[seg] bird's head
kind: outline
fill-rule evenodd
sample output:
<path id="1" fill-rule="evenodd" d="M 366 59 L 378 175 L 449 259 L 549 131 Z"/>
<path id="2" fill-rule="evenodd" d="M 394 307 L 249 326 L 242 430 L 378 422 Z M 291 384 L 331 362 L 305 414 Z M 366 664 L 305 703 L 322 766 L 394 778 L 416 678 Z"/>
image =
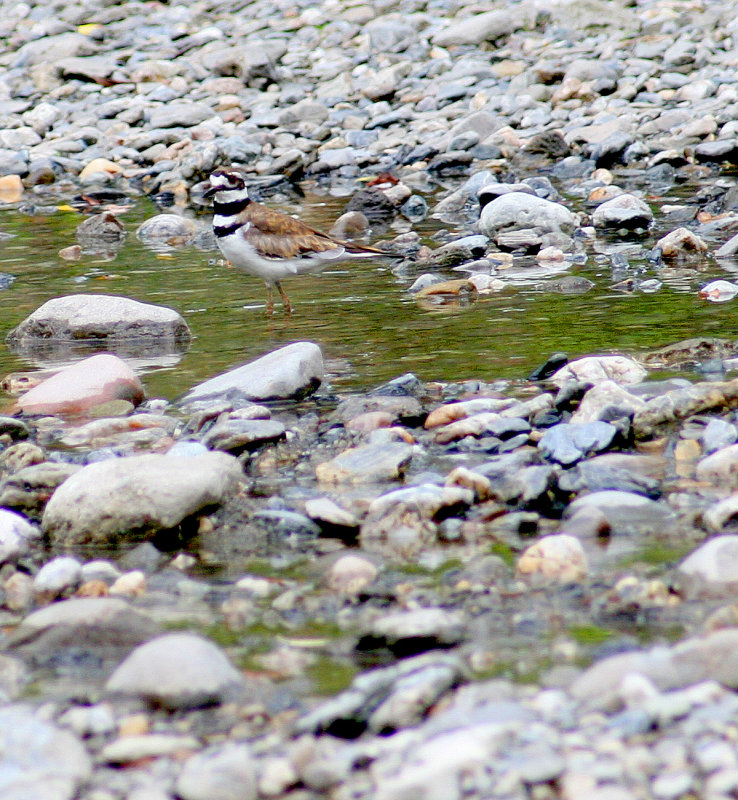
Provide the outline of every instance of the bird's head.
<path id="1" fill-rule="evenodd" d="M 235 200 L 239 200 L 248 199 L 248 192 L 244 176 L 241 172 L 235 169 L 220 169 L 213 172 L 209 177 L 210 184 L 203 194 L 207 197 L 217 196 L 218 201 L 229 202 Z"/>

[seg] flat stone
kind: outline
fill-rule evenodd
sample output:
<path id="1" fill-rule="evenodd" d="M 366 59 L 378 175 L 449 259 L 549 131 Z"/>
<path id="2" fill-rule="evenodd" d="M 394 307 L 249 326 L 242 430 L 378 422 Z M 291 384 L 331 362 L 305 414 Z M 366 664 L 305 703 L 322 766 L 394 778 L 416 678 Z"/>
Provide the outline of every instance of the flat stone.
<path id="1" fill-rule="evenodd" d="M 8 508 L 21 509 L 30 516 L 36 517 L 40 515 L 45 504 L 55 489 L 69 477 L 80 469 L 79 465 L 51 462 L 43 462 L 22 468 L 13 474 L 0 481 L 0 505 Z"/>
<path id="2" fill-rule="evenodd" d="M 275 399 L 286 399 L 304 396 L 315 390 L 323 380 L 324 372 L 322 353 L 318 345 L 308 342 L 298 342 L 286 346 L 235 369 L 217 376 L 194 387 L 180 400 L 183 406 L 208 403 L 221 399 L 241 401 L 261 401 Z"/>
<path id="3" fill-rule="evenodd" d="M 208 453 L 190 457 L 152 454 L 92 463 L 82 468 L 57 488 L 44 510 L 42 528 L 52 541 L 62 544 L 80 543 L 93 541 L 111 544 L 121 540 L 145 538 L 158 530 L 174 528 L 186 518 L 205 508 L 219 504 L 237 488 L 242 472 L 239 463 L 233 456 L 223 453 Z"/>
<path id="4" fill-rule="evenodd" d="M 199 743 L 195 737 L 164 734 L 148 734 L 124 736 L 105 745 L 100 752 L 100 758 L 102 762 L 119 766 L 131 764 L 147 759 L 162 757 L 180 757 L 198 749 Z"/>
<path id="5" fill-rule="evenodd" d="M 495 10 L 472 15 L 458 21 L 453 21 L 432 36 L 433 43 L 441 47 L 445 47 L 457 45 L 477 45 L 487 41 L 494 41 L 511 33 L 519 27 L 519 23 L 516 18 L 512 17 L 503 10 Z"/>
<path id="6" fill-rule="evenodd" d="M 215 115 L 213 108 L 206 103 L 187 101 L 182 100 L 168 103 L 152 108 L 148 114 L 148 121 L 151 128 L 193 127 Z"/>
<path id="7" fill-rule="evenodd" d="M 734 408 L 738 406 L 738 378 L 730 381 L 703 382 L 685 387 L 671 390 L 648 400 L 645 406 L 637 411 L 633 419 L 633 428 L 636 436 L 643 438 L 653 435 L 660 425 L 671 423 L 689 416 L 716 409 Z M 716 459 L 706 464 L 715 464 L 720 459 Z M 719 455 L 715 453 L 710 458 Z"/>
<path id="8" fill-rule="evenodd" d="M 376 498 L 371 502 L 368 513 L 370 517 L 381 516 L 399 507 L 412 508 L 425 517 L 433 517 L 442 509 L 448 509 L 457 506 L 471 505 L 474 501 L 474 493 L 471 489 L 461 486 L 443 486 L 429 483 L 395 490 L 384 494 Z"/>
<path id="9" fill-rule="evenodd" d="M 117 400 L 124 400 L 135 406 L 144 400 L 143 386 L 133 370 L 123 360 L 112 354 L 97 354 L 63 369 L 40 383 L 18 399 L 15 405 L 16 410 L 26 414 L 79 415 L 105 403 Z"/>
<path id="10" fill-rule="evenodd" d="M 210 449 L 224 451 L 236 454 L 241 452 L 254 450 L 267 444 L 274 443 L 286 437 L 286 430 L 283 424 L 275 420 L 260 420 L 226 419 L 217 423 L 203 436 L 202 443 Z"/>
<path id="11" fill-rule="evenodd" d="M 120 657 L 136 645 L 159 633 L 159 627 L 145 615 L 137 611 L 122 599 L 104 597 L 100 598 L 74 598 L 53 603 L 38 610 L 25 617 L 10 639 L 9 646 L 23 657 L 41 663 L 58 658 L 60 654 L 69 649 L 89 648 L 95 652 L 97 657 Z"/>
<path id="12" fill-rule="evenodd" d="M 634 530 L 662 530 L 674 524 L 675 516 L 668 506 L 635 492 L 615 490 L 600 490 L 576 498 L 566 509 L 565 518 L 573 517 L 583 509 L 595 509 L 599 511 L 610 526 L 613 533 L 627 533 L 632 534 Z"/>
<path id="13" fill-rule="evenodd" d="M 137 697 L 172 710 L 196 708 L 222 702 L 229 698 L 235 698 L 244 688 L 244 678 L 232 665 L 220 649 L 208 639 L 189 633 L 173 633 L 160 636 L 136 648 L 112 674 L 106 684 L 106 690 L 110 693 Z"/>
<path id="14" fill-rule="evenodd" d="M 459 642 L 464 638 L 466 628 L 463 616 L 460 612 L 437 608 L 424 608 L 413 610 L 388 613 L 375 620 L 364 635 L 364 645 L 358 645 L 362 650 L 367 648 L 367 638 L 380 640 L 392 649 L 418 652 L 439 647 L 446 647 Z"/>
<path id="15" fill-rule="evenodd" d="M 414 451 L 413 446 L 404 442 L 381 442 L 348 449 L 331 460 L 317 465 L 315 472 L 320 483 L 369 483 L 395 480 L 402 476 L 410 462 Z"/>

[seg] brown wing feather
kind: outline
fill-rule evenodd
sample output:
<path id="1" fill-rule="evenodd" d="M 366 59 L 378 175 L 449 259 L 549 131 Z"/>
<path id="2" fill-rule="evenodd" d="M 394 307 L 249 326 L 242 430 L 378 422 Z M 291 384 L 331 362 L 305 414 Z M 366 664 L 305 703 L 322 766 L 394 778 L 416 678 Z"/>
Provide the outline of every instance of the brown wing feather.
<path id="1" fill-rule="evenodd" d="M 375 248 L 354 244 L 335 239 L 297 219 L 257 203 L 251 203 L 244 213 L 250 224 L 242 230 L 245 238 L 259 251 L 268 257 L 292 258 L 316 252 L 322 252 L 342 247 L 349 253 L 369 253 L 384 254 Z"/>

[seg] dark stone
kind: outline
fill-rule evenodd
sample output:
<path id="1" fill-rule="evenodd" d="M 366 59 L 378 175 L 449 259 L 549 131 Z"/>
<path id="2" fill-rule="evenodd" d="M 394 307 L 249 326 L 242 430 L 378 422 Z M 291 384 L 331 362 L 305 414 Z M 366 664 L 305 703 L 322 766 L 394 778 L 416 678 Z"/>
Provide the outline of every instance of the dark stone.
<path id="1" fill-rule="evenodd" d="M 541 381 L 545 380 L 568 363 L 568 355 L 562 352 L 558 352 L 553 354 L 540 366 L 530 373 L 528 379 L 532 381 Z"/>
<path id="2" fill-rule="evenodd" d="M 525 147 L 525 151 L 529 153 L 541 154 L 552 160 L 558 160 L 570 155 L 571 151 L 563 135 L 558 131 L 547 131 L 533 136 Z"/>
<path id="3" fill-rule="evenodd" d="M 696 161 L 703 163 L 720 163 L 726 161 L 734 164 L 738 164 L 738 139 L 731 138 L 729 139 L 719 139 L 707 142 L 702 142 L 694 148 L 694 154 Z"/>
<path id="4" fill-rule="evenodd" d="M 396 211 L 395 206 L 385 195 L 381 190 L 371 187 L 356 192 L 345 207 L 344 212 L 357 211 L 363 213 L 370 222 L 388 222 L 395 218 Z"/>

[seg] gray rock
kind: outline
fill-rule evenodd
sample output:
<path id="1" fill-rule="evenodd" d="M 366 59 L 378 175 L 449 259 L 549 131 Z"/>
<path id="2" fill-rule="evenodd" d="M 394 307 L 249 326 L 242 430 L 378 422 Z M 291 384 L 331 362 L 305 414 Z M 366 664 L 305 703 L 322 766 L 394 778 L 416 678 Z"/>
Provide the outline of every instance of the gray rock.
<path id="1" fill-rule="evenodd" d="M 68 342 L 76 342 L 83 339 L 100 340 L 113 343 L 128 340 L 151 340 L 159 342 L 163 339 L 179 343 L 189 342 L 190 332 L 182 316 L 172 309 L 117 296 L 85 294 L 55 298 L 46 302 L 9 333 L 7 339 L 10 346 L 24 347 L 52 340 Z"/>
<path id="2" fill-rule="evenodd" d="M 631 194 L 626 193 L 606 201 L 596 208 L 592 216 L 592 223 L 597 228 L 632 229 L 647 229 L 653 221 L 653 213 L 647 204 L 639 198 Z"/>
<path id="3" fill-rule="evenodd" d="M 255 400 L 283 399 L 303 396 L 315 390 L 323 379 L 324 373 L 322 352 L 317 345 L 309 342 L 297 342 L 281 348 L 233 370 L 229 371 L 196 386 L 180 401 L 184 407 L 208 403 L 221 399 L 240 401 Z"/>
<path id="4" fill-rule="evenodd" d="M 255 763 L 248 745 L 233 742 L 210 748 L 194 755 L 185 762 L 176 784 L 177 795 L 184 800 L 211 800 L 216 797 L 220 800 L 253 800 L 257 796 Z"/>
<path id="5" fill-rule="evenodd" d="M 0 172 L 5 175 L 14 174 L 22 176 L 28 174 L 29 162 L 28 151 L 19 151 L 14 149 L 0 148 Z"/>
<path id="6" fill-rule="evenodd" d="M 577 424 L 569 423 L 562 423 L 547 429 L 537 445 L 545 457 L 565 465 L 573 464 L 589 453 L 599 452 L 609 447 L 617 431 L 615 427 L 607 423 L 599 421 Z"/>
<path id="7" fill-rule="evenodd" d="M 700 437 L 704 452 L 708 454 L 735 443 L 738 438 L 738 428 L 734 424 L 719 418 L 715 417 L 710 419 Z"/>
<path id="8" fill-rule="evenodd" d="M 486 41 L 494 41 L 513 32 L 520 27 L 519 20 L 502 9 L 472 15 L 461 20 L 452 22 L 433 35 L 432 39 L 433 43 L 441 47 L 445 47 L 457 45 L 478 45 Z"/>
<path id="9" fill-rule="evenodd" d="M 534 229 L 541 232 L 571 232 L 576 226 L 578 218 L 563 205 L 523 192 L 511 192 L 500 196 L 483 206 L 479 223 L 480 231 L 492 239 L 503 233 L 523 229 Z"/>
<path id="10" fill-rule="evenodd" d="M 381 442 L 348 449 L 329 461 L 318 464 L 316 468 L 316 476 L 321 483 L 345 483 L 356 484 L 381 482 L 400 478 L 408 467 L 414 452 L 413 446 L 404 442 Z"/>
<path id="11" fill-rule="evenodd" d="M 14 651 L 38 664 L 55 661 L 66 651 L 79 652 L 84 649 L 93 650 L 95 658 L 120 658 L 136 645 L 159 633 L 159 628 L 145 615 L 133 609 L 124 600 L 115 598 L 74 598 L 53 603 L 26 616 L 8 643 Z"/>
<path id="12" fill-rule="evenodd" d="M 573 517 L 583 509 L 597 509 L 607 521 L 614 534 L 631 533 L 637 530 L 654 531 L 667 529 L 674 524 L 675 516 L 668 506 L 635 492 L 615 490 L 602 490 L 578 497 L 566 508 L 565 518 Z"/>
<path id="13" fill-rule="evenodd" d="M 44 506 L 52 492 L 69 477 L 80 469 L 78 465 L 48 462 L 44 462 L 20 469 L 14 474 L 0 481 L 0 505 L 9 508 L 20 509 L 34 518 L 40 515 Z"/>
<path id="14" fill-rule="evenodd" d="M 720 408 L 735 408 L 738 404 L 738 379 L 724 382 L 719 381 L 705 382 L 671 390 L 648 400 L 644 408 L 637 411 L 633 420 L 633 425 L 636 435 L 644 438 L 653 434 L 661 425 L 683 419 L 692 415 Z"/>
<path id="15" fill-rule="evenodd" d="M 465 638 L 466 626 L 463 614 L 459 611 L 451 611 L 441 608 L 423 608 L 409 611 L 399 611 L 383 615 L 374 621 L 365 632 L 359 644 L 359 649 L 369 649 L 379 646 L 386 646 L 394 652 L 407 654 L 457 644 Z"/>
<path id="16" fill-rule="evenodd" d="M 629 415 L 646 406 L 646 401 L 622 387 L 616 382 L 610 379 L 599 382 L 587 391 L 569 420 L 573 424 L 591 422 L 599 419 L 603 411 L 608 408 L 616 408 L 622 410 L 624 415 Z"/>
<path id="17" fill-rule="evenodd" d="M 36 715 L 29 706 L 13 705 L 0 709 L 0 750 L 3 755 L 0 765 L 0 795 L 6 800 L 29 800 L 34 797 L 46 800 L 73 800 L 92 771 L 91 759 L 75 735 Z"/>
<path id="18" fill-rule="evenodd" d="M 147 244 L 162 244 L 177 245 L 186 243 L 192 239 L 196 230 L 195 224 L 189 218 L 174 214 L 159 214 L 148 219 L 137 228 L 136 235 L 141 241 Z"/>
<path id="19" fill-rule="evenodd" d="M 203 444 L 210 449 L 230 452 L 236 454 L 257 449 L 262 446 L 284 439 L 286 435 L 286 430 L 283 424 L 275 420 L 260 420 L 226 419 L 219 422 L 207 431 L 202 440 Z"/>
<path id="20" fill-rule="evenodd" d="M 196 708 L 222 702 L 229 698 L 235 698 L 244 688 L 243 678 L 217 646 L 207 639 L 188 633 L 174 633 L 160 636 L 136 648 L 115 670 L 106 683 L 106 690 L 112 694 L 119 694 L 137 697 L 172 710 Z"/>
<path id="21" fill-rule="evenodd" d="M 200 124 L 214 115 L 214 109 L 206 103 L 189 101 L 176 101 L 152 108 L 148 114 L 148 123 L 152 129 L 162 128 L 183 127 L 188 128 Z"/>
<path id="22" fill-rule="evenodd" d="M 153 454 L 110 460 L 89 464 L 66 480 L 54 493 L 43 512 L 42 529 L 54 542 L 67 544 L 97 541 L 111 543 L 132 538 L 145 538 L 158 530 L 174 528 L 186 518 L 205 508 L 219 504 L 237 488 L 242 469 L 235 457 L 222 453 L 209 453 L 191 457 L 182 457 Z"/>
<path id="23" fill-rule="evenodd" d="M 611 453 L 590 459 L 579 464 L 578 470 L 583 486 L 591 492 L 606 490 L 613 490 L 638 493 L 656 499 L 661 495 L 661 484 L 665 471 L 664 459 L 634 454 L 618 453 Z"/>
<path id="24" fill-rule="evenodd" d="M 113 58 L 106 56 L 87 56 L 81 57 L 63 58 L 55 62 L 54 66 L 60 77 L 67 80 L 80 79 L 91 81 L 104 85 L 108 80 L 119 68 L 118 62 Z"/>

